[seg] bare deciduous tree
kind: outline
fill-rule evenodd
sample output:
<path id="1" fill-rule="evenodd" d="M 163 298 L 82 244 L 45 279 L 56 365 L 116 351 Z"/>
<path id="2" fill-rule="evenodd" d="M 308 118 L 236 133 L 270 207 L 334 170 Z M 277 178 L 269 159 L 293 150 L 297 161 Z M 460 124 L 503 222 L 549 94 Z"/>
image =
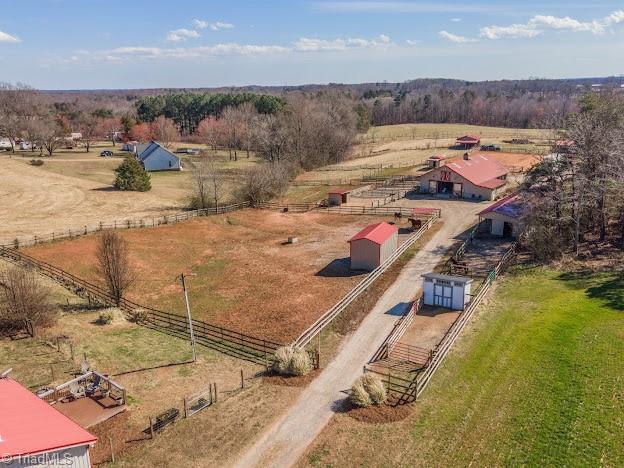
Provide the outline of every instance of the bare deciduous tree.
<path id="1" fill-rule="evenodd" d="M 115 231 L 104 231 L 100 236 L 97 248 L 97 255 L 98 269 L 103 278 L 114 301 L 119 304 L 125 293 L 134 281 L 134 275 L 129 261 L 127 245 L 124 239 Z"/>
<path id="2" fill-rule="evenodd" d="M 217 168 L 216 159 L 216 154 L 212 153 L 202 157 L 198 162 L 193 164 L 193 175 L 195 186 L 195 194 L 193 202 L 194 207 L 202 209 L 212 206 L 218 208 L 220 202 L 223 196 L 223 192 L 224 180 L 222 175 Z"/>
<path id="3" fill-rule="evenodd" d="M 166 147 L 169 148 L 173 142 L 179 139 L 179 134 L 178 129 L 173 120 L 165 118 L 164 116 L 160 116 L 155 121 L 151 123 L 151 132 L 153 138 L 161 143 Z"/>
<path id="4" fill-rule="evenodd" d="M 54 310 L 49 297 L 49 290 L 38 281 L 33 272 L 19 267 L 13 267 L 6 272 L 6 278 L 3 285 L 4 301 L 4 308 L 0 310 L 0 322 L 9 327 L 31 329 L 30 324 L 32 325 L 32 332 L 35 332 L 36 327 L 48 326 L 53 322 Z"/>

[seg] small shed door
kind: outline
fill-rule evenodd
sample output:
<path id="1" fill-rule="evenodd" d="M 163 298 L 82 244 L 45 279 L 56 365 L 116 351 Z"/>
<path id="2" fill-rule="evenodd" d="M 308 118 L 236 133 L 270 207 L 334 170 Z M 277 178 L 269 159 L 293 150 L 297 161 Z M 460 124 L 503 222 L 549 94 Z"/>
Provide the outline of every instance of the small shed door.
<path id="1" fill-rule="evenodd" d="M 447 285 L 439 284 L 434 284 L 434 305 L 439 306 L 446 308 L 452 308 L 452 287 Z"/>

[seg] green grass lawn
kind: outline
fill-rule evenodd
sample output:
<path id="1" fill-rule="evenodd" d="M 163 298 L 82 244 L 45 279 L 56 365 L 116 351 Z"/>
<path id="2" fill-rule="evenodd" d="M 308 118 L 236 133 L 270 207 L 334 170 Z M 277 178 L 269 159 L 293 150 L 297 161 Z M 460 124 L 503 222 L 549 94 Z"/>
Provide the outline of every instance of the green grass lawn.
<path id="1" fill-rule="evenodd" d="M 480 313 L 437 374 L 410 417 L 398 423 L 382 425 L 370 425 L 356 422 L 343 414 L 324 432 L 305 462 L 316 465 L 335 464 L 425 466 L 622 466 L 624 461 L 624 280 L 620 275 L 564 273 L 540 269 L 518 270 L 501 282 L 492 300 Z"/>

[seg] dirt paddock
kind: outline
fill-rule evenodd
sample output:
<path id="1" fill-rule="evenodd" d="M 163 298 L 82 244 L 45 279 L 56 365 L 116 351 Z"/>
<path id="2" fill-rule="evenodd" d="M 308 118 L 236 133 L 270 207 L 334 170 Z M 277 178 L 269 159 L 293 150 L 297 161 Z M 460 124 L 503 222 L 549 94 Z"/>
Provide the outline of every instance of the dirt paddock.
<path id="1" fill-rule="evenodd" d="M 350 216 L 309 212 L 301 214 L 253 210 L 244 210 L 226 215 L 198 219 L 173 225 L 119 232 L 128 243 L 131 261 L 136 273 L 136 280 L 128 294 L 128 298 L 151 307 L 184 314 L 184 302 L 178 278 L 181 272 L 197 274 L 188 280 L 193 317 L 258 337 L 286 342 L 296 337 L 365 276 L 349 270 L 349 248 L 347 240 L 366 225 L 384 220 L 391 221 L 391 217 Z M 28 254 L 62 268 L 82 278 L 102 284 L 95 267 L 97 235 L 72 240 L 41 245 L 23 250 Z M 290 235 L 299 238 L 296 244 L 285 243 Z"/>

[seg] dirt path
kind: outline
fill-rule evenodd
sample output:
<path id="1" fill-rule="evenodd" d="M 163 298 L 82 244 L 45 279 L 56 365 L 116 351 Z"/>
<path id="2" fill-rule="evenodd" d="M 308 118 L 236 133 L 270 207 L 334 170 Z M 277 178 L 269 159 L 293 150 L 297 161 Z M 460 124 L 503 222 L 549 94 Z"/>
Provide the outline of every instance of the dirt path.
<path id="1" fill-rule="evenodd" d="M 174 203 L 153 193 L 123 192 L 112 191 L 108 185 L 53 173 L 5 157 L 0 175 L 0 243 L 11 240 L 17 236 L 49 233 L 53 231 L 77 228 L 100 221 L 107 221 L 163 215 L 175 209 Z"/>
<path id="2" fill-rule="evenodd" d="M 330 419 L 335 411 L 340 408 L 352 383 L 362 372 L 363 366 L 392 329 L 397 317 L 405 313 L 418 288 L 422 285 L 421 274 L 431 271 L 458 235 L 475 222 L 475 215 L 484 205 L 464 202 L 443 202 L 428 200 L 424 202 L 411 202 L 412 206 L 421 205 L 443 207 L 443 227 L 405 267 L 396 281 L 384 294 L 356 331 L 346 339 L 336 357 L 310 385 L 291 406 L 237 462 L 236 467 L 270 466 L 285 467 L 293 465 Z"/>

